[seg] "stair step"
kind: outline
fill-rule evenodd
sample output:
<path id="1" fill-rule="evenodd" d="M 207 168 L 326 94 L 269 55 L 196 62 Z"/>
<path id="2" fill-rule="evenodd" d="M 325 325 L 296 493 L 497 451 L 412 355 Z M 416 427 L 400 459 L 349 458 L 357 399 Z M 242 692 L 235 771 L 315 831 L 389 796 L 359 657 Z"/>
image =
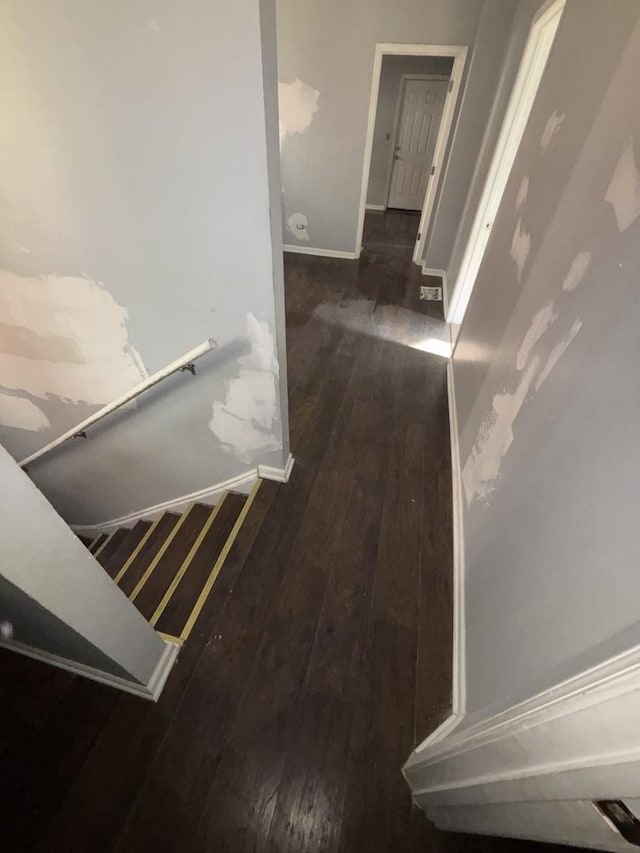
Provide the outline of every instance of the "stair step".
<path id="1" fill-rule="evenodd" d="M 145 521 L 138 521 L 132 529 L 126 529 L 124 538 L 119 546 L 102 565 L 111 577 L 115 578 L 141 541 L 151 527 L 151 522 Z"/>
<path id="2" fill-rule="evenodd" d="M 108 538 L 108 534 L 104 533 L 97 536 L 93 541 L 89 548 L 90 552 L 95 555 L 96 550 L 101 547 Z"/>
<path id="3" fill-rule="evenodd" d="M 109 560 L 128 536 L 129 530 L 125 528 L 120 528 L 111 533 L 108 538 L 96 551 L 94 556 L 104 568 Z"/>
<path id="4" fill-rule="evenodd" d="M 90 549 L 94 541 L 92 538 L 85 536 L 81 534 L 77 534 L 77 536 L 85 547 L 88 549 Z"/>
<path id="5" fill-rule="evenodd" d="M 132 560 L 127 560 L 115 579 L 125 594 L 130 597 L 142 579 L 149 565 L 153 560 L 167 538 L 181 517 L 176 514 L 167 512 L 154 522 L 141 542 L 142 547 L 138 547 L 134 552 Z"/>
<path id="6" fill-rule="evenodd" d="M 150 619 L 155 611 L 209 518 L 215 511 L 214 507 L 196 504 L 185 511 L 151 564 L 147 570 L 146 582 L 130 596 L 132 600 L 145 618 Z"/>
<path id="7" fill-rule="evenodd" d="M 184 572 L 176 588 L 161 613 L 156 612 L 151 617 L 151 621 L 160 632 L 176 636 L 180 636 L 187 623 L 202 592 L 214 569 L 219 570 L 220 566 L 216 565 L 221 553 L 246 501 L 246 495 L 227 493 L 222 502 L 217 505 L 215 517 L 196 551 L 189 555 L 191 559 L 184 568 Z"/>

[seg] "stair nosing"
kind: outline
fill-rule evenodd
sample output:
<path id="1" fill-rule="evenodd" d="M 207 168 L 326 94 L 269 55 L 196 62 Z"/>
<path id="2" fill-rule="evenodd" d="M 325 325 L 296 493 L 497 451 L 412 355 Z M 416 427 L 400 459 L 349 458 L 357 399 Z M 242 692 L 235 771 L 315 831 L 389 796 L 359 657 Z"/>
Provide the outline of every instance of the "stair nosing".
<path id="1" fill-rule="evenodd" d="M 130 602 L 134 602 L 167 550 L 169 546 L 186 520 L 196 505 L 194 502 L 180 517 L 171 530 L 155 555 L 149 564 L 129 597 Z"/>
<path id="2" fill-rule="evenodd" d="M 153 522 L 132 553 L 127 559 L 117 574 L 114 578 L 114 582 L 118 584 L 133 563 L 152 534 L 166 513 L 163 513 Z"/>

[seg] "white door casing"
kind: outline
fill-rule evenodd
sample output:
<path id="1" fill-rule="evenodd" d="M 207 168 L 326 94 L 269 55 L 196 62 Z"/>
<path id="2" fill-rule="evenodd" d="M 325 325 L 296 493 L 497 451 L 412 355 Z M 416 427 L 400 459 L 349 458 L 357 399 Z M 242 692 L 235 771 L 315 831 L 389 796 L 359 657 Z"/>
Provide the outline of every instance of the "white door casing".
<path id="1" fill-rule="evenodd" d="M 394 149 L 394 157 L 387 206 L 393 208 L 421 211 L 433 162 L 436 140 L 448 87 L 448 81 L 430 79 L 416 75 L 403 75 L 400 96 L 400 107 Z"/>

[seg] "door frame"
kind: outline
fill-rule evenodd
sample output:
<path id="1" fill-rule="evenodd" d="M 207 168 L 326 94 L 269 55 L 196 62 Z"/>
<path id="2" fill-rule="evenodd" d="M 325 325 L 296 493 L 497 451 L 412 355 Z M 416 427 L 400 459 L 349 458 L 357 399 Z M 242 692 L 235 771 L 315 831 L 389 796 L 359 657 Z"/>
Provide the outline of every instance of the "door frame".
<path id="1" fill-rule="evenodd" d="M 548 0 L 534 16 L 515 80 L 472 227 L 446 313 L 446 322 L 458 325 L 462 322 L 493 227 L 494 223 L 541 80 L 558 28 L 566 0 Z"/>
<path id="2" fill-rule="evenodd" d="M 435 203 L 436 193 L 444 168 L 445 155 L 460 94 L 463 75 L 468 53 L 468 46 L 460 45 L 430 45 L 391 43 L 376 43 L 375 47 L 364 158 L 356 236 L 355 258 L 359 258 L 362 250 L 365 213 L 378 100 L 383 56 L 390 55 L 423 56 L 450 58 L 454 61 L 450 77 L 451 84 L 445 100 L 434 155 L 433 167 L 434 171 L 427 184 L 418 233 L 420 235 L 416 242 L 413 257 L 415 263 L 421 264 Z"/>
<path id="3" fill-rule="evenodd" d="M 449 80 L 449 76 L 433 74 L 402 73 L 394 113 L 392 137 L 392 143 L 387 168 L 387 178 L 385 183 L 384 204 L 384 209 L 388 209 L 388 200 L 390 192 L 392 180 L 395 151 L 398 137 L 405 84 L 407 80 L 428 80 L 445 82 Z"/>

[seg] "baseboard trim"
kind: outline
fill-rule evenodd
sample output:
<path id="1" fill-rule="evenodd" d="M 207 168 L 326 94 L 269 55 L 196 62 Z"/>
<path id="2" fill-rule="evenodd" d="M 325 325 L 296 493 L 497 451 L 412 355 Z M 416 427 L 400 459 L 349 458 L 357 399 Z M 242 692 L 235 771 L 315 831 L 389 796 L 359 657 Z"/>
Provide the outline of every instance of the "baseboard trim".
<path id="1" fill-rule="evenodd" d="M 277 468 L 263 465 L 259 465 L 257 471 L 259 477 L 261 478 L 283 483 L 288 483 L 294 463 L 294 459 L 290 453 L 284 468 Z"/>
<path id="2" fill-rule="evenodd" d="M 324 249 L 306 246 L 301 246 L 286 244 L 282 246 L 284 252 L 309 255 L 339 259 L 354 260 L 360 256 L 356 253 L 352 252 Z"/>
<path id="3" fill-rule="evenodd" d="M 147 700 L 156 702 L 160 696 L 165 685 L 169 674 L 177 658 L 180 648 L 180 644 L 163 639 L 165 646 L 163 653 L 148 683 L 144 684 L 130 681 L 108 673 L 103 672 L 92 667 L 69 660 L 55 654 L 34 648 L 18 641 L 8 641 L 0 640 L 0 647 L 23 655 L 82 677 L 89 679 L 134 695 Z"/>
<path id="4" fill-rule="evenodd" d="M 77 534 L 94 538 L 103 533 L 109 533 L 120 527 L 131 527 L 140 520 L 154 520 L 167 511 L 181 512 L 193 503 L 202 503 L 213 506 L 218 503 L 225 492 L 232 491 L 248 495 L 258 477 L 283 483 L 288 482 L 294 463 L 294 459 L 290 453 L 284 468 L 260 465 L 234 477 L 201 490 L 141 509 L 120 517 L 99 523 L 91 524 L 73 523 L 69 525 Z"/>
<path id="5" fill-rule="evenodd" d="M 366 210 L 375 211 L 381 211 L 383 212 L 387 210 L 387 206 L 385 205 L 371 204 L 366 204 L 365 207 Z"/>
<path id="6" fill-rule="evenodd" d="M 131 527 L 139 520 L 153 520 L 167 511 L 181 512 L 189 505 L 198 502 L 213 506 L 217 503 L 225 492 L 232 491 L 248 494 L 258 475 L 258 468 L 252 468 L 246 472 L 224 481 L 203 489 L 132 512 L 124 516 L 95 524 L 71 523 L 70 527 L 78 534 L 95 537 L 97 535 L 108 532 L 120 527 Z"/>

